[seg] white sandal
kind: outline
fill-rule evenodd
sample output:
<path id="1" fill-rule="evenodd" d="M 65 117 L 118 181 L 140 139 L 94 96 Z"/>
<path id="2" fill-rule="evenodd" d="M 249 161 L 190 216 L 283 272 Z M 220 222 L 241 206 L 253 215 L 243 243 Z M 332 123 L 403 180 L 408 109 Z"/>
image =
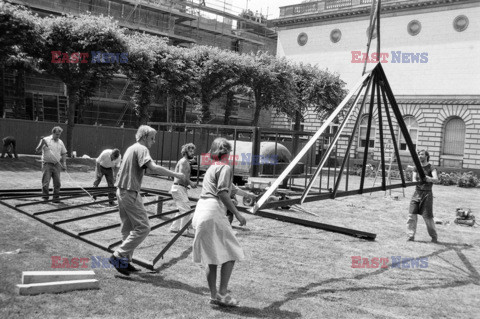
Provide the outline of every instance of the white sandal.
<path id="1" fill-rule="evenodd" d="M 239 306 L 239 302 L 228 294 L 227 294 L 224 296 L 223 296 L 218 293 L 217 294 L 217 299 L 216 301 L 218 305 L 228 307 L 237 307 Z"/>

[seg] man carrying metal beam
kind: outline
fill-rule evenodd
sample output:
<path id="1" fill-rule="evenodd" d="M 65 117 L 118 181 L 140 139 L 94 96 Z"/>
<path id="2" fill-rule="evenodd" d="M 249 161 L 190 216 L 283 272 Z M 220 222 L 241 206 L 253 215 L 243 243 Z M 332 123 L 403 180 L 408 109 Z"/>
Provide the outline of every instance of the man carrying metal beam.
<path id="1" fill-rule="evenodd" d="M 437 243 L 437 234 L 433 214 L 433 196 L 432 189 L 433 183 L 438 181 L 437 170 L 429 162 L 430 157 L 428 151 L 424 150 L 419 150 L 418 154 L 425 176 L 423 183 L 416 186 L 415 192 L 411 200 L 409 210 L 409 217 L 407 221 L 407 233 L 408 237 L 407 241 L 414 241 L 416 230 L 418 215 L 422 215 L 424 219 L 429 234 L 433 243 Z M 420 180 L 415 167 L 414 169 L 412 179 L 418 181 Z"/>
<path id="2" fill-rule="evenodd" d="M 182 173 L 186 176 L 186 182 L 183 182 L 176 178 L 175 179 L 170 191 L 177 207 L 179 211 L 174 217 L 183 214 L 191 210 L 191 209 L 187 192 L 188 187 L 196 188 L 196 183 L 190 181 L 191 168 L 189 161 L 193 159 L 196 147 L 193 143 L 189 143 L 182 146 L 181 151 L 182 158 L 176 163 L 175 172 Z M 176 233 L 186 225 L 193 216 L 189 215 L 171 222 L 170 232 Z M 190 227 L 181 235 L 193 238 L 194 234 L 193 228 Z"/>
<path id="3" fill-rule="evenodd" d="M 143 125 L 138 128 L 136 135 L 136 143 L 129 147 L 126 151 L 116 180 L 117 194 L 121 224 L 122 242 L 109 259 L 109 261 L 115 268 L 120 273 L 127 276 L 132 272 L 137 270 L 134 266 L 130 264 L 134 251 L 146 238 L 150 231 L 149 219 L 140 194 L 141 186 L 144 173 L 148 168 L 152 173 L 176 178 L 185 184 L 185 175 L 182 173 L 176 173 L 155 164 L 150 155 L 149 150 L 155 142 L 156 130 L 147 125 Z M 124 259 L 128 259 L 128 267 L 123 269 Z"/>

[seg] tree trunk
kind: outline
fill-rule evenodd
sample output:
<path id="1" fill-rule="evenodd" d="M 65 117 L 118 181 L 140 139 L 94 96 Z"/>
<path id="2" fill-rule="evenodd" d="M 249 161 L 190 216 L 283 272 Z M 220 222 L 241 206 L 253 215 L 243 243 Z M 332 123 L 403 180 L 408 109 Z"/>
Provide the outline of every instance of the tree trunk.
<path id="1" fill-rule="evenodd" d="M 200 123 L 205 124 L 209 122 L 211 118 L 211 113 L 209 108 L 210 104 L 210 99 L 207 97 L 203 95 L 202 96 L 202 104 L 200 118 Z"/>
<path id="2" fill-rule="evenodd" d="M 67 152 L 67 156 L 71 156 L 73 148 L 73 135 L 75 123 L 75 115 L 77 103 L 77 92 L 74 85 L 67 85 L 67 95 L 69 99 L 68 112 L 67 119 L 68 117 L 67 128 L 67 135 L 66 144 Z"/>
<path id="3" fill-rule="evenodd" d="M 302 117 L 300 111 L 296 111 L 295 114 L 295 118 L 294 131 L 297 132 L 301 131 L 301 119 Z M 292 155 L 296 155 L 298 151 L 299 139 L 299 135 L 297 134 L 295 134 L 293 140 L 292 151 Z"/>
<path id="4" fill-rule="evenodd" d="M 138 114 L 138 125 L 145 125 L 149 122 L 150 117 L 148 113 L 148 108 L 150 104 L 152 92 L 151 88 L 150 79 L 145 79 L 141 80 L 140 86 L 138 88 L 135 93 L 137 95 L 138 107 L 139 107 Z"/>
<path id="5" fill-rule="evenodd" d="M 302 117 L 300 111 L 296 111 L 295 114 L 295 119 L 294 130 L 297 131 L 301 131 L 301 121 Z"/>
<path id="6" fill-rule="evenodd" d="M 3 117 L 4 109 L 5 97 L 4 99 L 5 89 L 5 83 L 4 81 L 5 69 L 4 65 L 0 65 L 0 118 Z"/>
<path id="7" fill-rule="evenodd" d="M 260 114 L 261 108 L 262 110 L 261 96 L 260 92 L 255 91 L 255 108 L 253 122 L 253 126 L 258 126 L 258 125 Z"/>
<path id="8" fill-rule="evenodd" d="M 232 113 L 234 100 L 234 92 L 232 91 L 228 91 L 226 98 L 225 109 L 224 121 L 224 125 L 229 125 L 230 123 L 230 117 Z"/>
<path id="9" fill-rule="evenodd" d="M 183 98 L 182 103 L 182 117 L 183 123 L 187 123 L 187 119 L 186 118 L 188 102 L 187 99 Z"/>

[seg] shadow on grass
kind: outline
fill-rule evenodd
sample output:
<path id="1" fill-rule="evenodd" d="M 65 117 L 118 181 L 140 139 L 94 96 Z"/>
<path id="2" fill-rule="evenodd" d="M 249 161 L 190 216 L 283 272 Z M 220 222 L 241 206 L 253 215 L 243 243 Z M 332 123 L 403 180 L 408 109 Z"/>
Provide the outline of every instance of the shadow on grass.
<path id="1" fill-rule="evenodd" d="M 178 263 L 178 262 L 187 258 L 191 253 L 193 249 L 191 248 L 193 247 L 190 247 L 184 251 L 181 255 L 175 258 L 173 258 L 169 261 L 164 263 L 158 268 L 155 269 L 154 272 L 157 273 L 167 269 L 173 266 Z"/>
<path id="2" fill-rule="evenodd" d="M 293 319 L 296 318 L 300 318 L 303 316 L 299 313 L 290 311 L 282 310 L 275 308 L 261 308 L 245 307 L 239 306 L 241 307 L 230 308 L 218 307 L 212 308 L 219 311 L 226 315 L 228 314 L 233 315 L 237 315 L 245 317 L 262 318 L 270 318 L 274 319 L 283 318 L 289 318 Z"/>
<path id="3" fill-rule="evenodd" d="M 180 261 L 186 259 L 190 255 L 192 251 L 192 247 L 189 247 L 179 256 L 163 264 L 158 268 L 153 271 L 146 273 L 140 273 L 134 274 L 130 277 L 118 276 L 119 279 L 130 281 L 134 281 L 140 283 L 144 283 L 149 284 L 160 287 L 184 290 L 196 294 L 203 295 L 210 291 L 205 287 L 193 287 L 189 285 L 179 281 L 173 280 L 166 280 L 158 273 L 173 266 Z"/>
<path id="4" fill-rule="evenodd" d="M 187 284 L 183 282 L 175 280 L 166 280 L 160 275 L 156 273 L 139 273 L 128 277 L 124 276 L 116 276 L 116 278 L 128 281 L 147 284 L 159 287 L 165 288 L 183 290 L 195 294 L 203 296 L 209 292 L 208 288 L 204 287 L 194 287 Z"/>
<path id="5" fill-rule="evenodd" d="M 388 268 L 382 268 L 368 273 L 357 275 L 352 277 L 334 278 L 326 280 L 316 283 L 312 283 L 286 294 L 285 299 L 274 302 L 265 308 L 266 311 L 279 310 L 285 303 L 302 298 L 317 297 L 323 294 L 331 293 L 376 290 L 389 290 L 394 291 L 399 289 L 398 287 L 378 286 L 364 286 L 338 289 L 330 288 L 313 291 L 312 290 L 327 284 L 341 282 L 353 279 L 361 280 L 365 278 L 382 274 L 390 270 L 392 265 L 391 263 Z M 440 254 L 451 251 L 455 251 L 467 270 L 461 269 L 447 261 L 447 263 L 460 270 L 467 275 L 467 278 L 460 280 L 456 280 L 452 282 L 448 282 L 443 284 L 421 285 L 404 289 L 410 291 L 417 291 L 431 289 L 439 289 L 464 286 L 469 284 L 480 285 L 480 275 L 476 268 L 471 263 L 462 251 L 473 248 L 474 246 L 465 244 L 451 243 L 442 243 L 440 242 L 435 245 L 446 247 L 427 255 L 418 258 L 429 258 L 435 256 L 446 261 Z"/>

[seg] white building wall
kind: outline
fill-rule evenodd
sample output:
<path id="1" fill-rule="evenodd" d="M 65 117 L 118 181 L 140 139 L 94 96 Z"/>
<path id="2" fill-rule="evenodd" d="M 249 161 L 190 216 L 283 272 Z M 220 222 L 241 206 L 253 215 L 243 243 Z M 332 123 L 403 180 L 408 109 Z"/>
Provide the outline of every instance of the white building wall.
<path id="1" fill-rule="evenodd" d="M 382 64 L 395 95 L 480 95 L 480 18 L 480 7 L 451 9 L 453 7 L 445 7 L 443 11 L 425 12 L 421 10 L 399 13 L 396 17 L 391 14 L 381 15 L 381 52 L 389 53 L 388 62 Z M 367 37 L 366 32 L 369 22 L 369 17 L 363 17 L 350 21 L 340 20 L 317 23 L 317 25 L 280 28 L 278 32 L 277 55 L 299 62 L 311 63 L 338 73 L 343 80 L 347 82 L 348 89 L 361 77 L 363 63 L 352 63 L 352 51 L 366 52 Z M 392 51 L 400 51 L 406 53 L 428 53 L 427 63 L 392 63 Z M 468 28 L 460 33 L 453 28 L 453 20 L 460 15 L 468 16 L 469 22 Z M 407 31 L 407 24 L 413 20 L 418 20 L 423 28 L 418 35 L 412 36 Z M 342 33 L 341 41 L 334 43 L 330 42 L 330 32 L 338 28 Z M 301 47 L 297 42 L 297 36 L 304 31 L 308 36 L 308 43 Z M 373 39 L 370 52 L 376 52 L 376 41 Z M 374 67 L 372 62 L 369 67 Z"/>

